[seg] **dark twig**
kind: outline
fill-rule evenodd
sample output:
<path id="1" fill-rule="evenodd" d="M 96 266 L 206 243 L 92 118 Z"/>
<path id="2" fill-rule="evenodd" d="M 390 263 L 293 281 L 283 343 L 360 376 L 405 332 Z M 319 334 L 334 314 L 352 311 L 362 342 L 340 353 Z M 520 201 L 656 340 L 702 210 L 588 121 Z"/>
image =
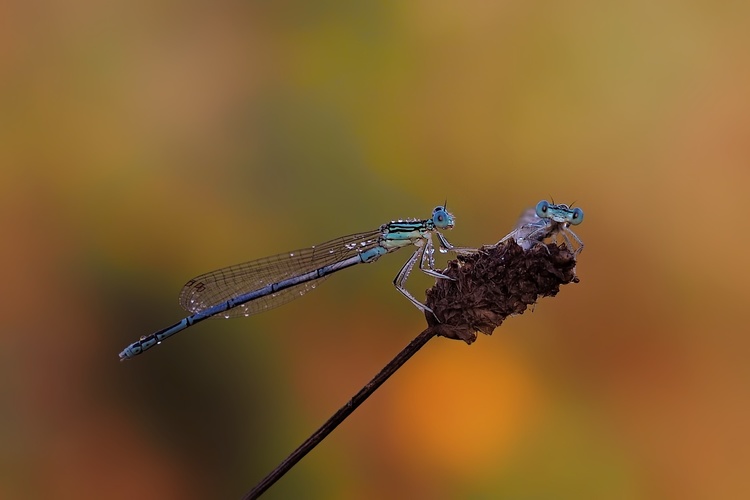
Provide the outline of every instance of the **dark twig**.
<path id="1" fill-rule="evenodd" d="M 560 285 L 578 281 L 575 272 L 575 255 L 564 246 L 539 244 L 526 251 L 510 239 L 500 245 L 482 248 L 477 252 L 451 261 L 443 273 L 453 279 L 439 279 L 427 293 L 426 305 L 433 310 L 434 314 L 427 312 L 426 316 L 429 327 L 420 334 L 346 404 L 267 476 L 242 498 L 256 499 L 286 473 L 303 457 L 327 436 L 430 339 L 437 335 L 470 343 L 477 339 L 476 331 L 490 335 L 508 316 L 521 314 L 540 297 L 557 295 Z"/>
<path id="2" fill-rule="evenodd" d="M 246 500 L 257 498 L 271 486 L 287 472 L 341 423 L 378 388 L 436 334 L 432 328 L 428 328 L 421 333 L 391 361 L 366 385 L 342 407 L 324 424 L 283 461 L 270 473 L 242 498 Z"/>

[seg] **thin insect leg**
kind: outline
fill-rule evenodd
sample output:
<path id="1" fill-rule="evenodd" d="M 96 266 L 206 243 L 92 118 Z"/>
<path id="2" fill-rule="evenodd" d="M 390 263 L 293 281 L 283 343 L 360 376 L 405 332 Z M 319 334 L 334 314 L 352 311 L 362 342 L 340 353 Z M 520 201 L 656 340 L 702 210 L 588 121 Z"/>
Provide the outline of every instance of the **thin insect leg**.
<path id="1" fill-rule="evenodd" d="M 447 240 L 443 234 L 438 231 L 436 231 L 439 241 L 441 249 L 445 251 L 449 251 L 453 252 L 457 254 L 468 255 L 473 254 L 479 252 L 479 250 L 474 248 L 464 247 L 457 247 L 453 245 Z"/>
<path id="2" fill-rule="evenodd" d="M 579 246 L 578 247 L 573 254 L 577 256 L 583 249 L 584 245 L 582 241 L 572 230 L 568 229 L 567 232 L 575 239 Z"/>
<path id="3" fill-rule="evenodd" d="M 422 254 L 420 261 L 420 268 L 424 269 L 426 261 L 428 269 L 433 270 L 435 269 L 434 264 L 434 250 L 432 238 L 427 236 L 425 244 L 425 250 Z"/>
<path id="4" fill-rule="evenodd" d="M 560 232 L 560 233 L 567 248 L 572 251 L 573 247 L 571 242 L 567 235 L 567 233 L 571 233 L 569 232 L 571 231 L 563 226 L 563 228 Z"/>
<path id="5" fill-rule="evenodd" d="M 409 293 L 404 286 L 405 283 L 416 262 L 421 259 L 425 250 L 425 246 L 420 246 L 409 259 L 408 259 L 394 279 L 393 283 L 396 288 L 421 311 L 428 311 L 432 313 L 432 310 L 420 302 Z"/>
<path id="6" fill-rule="evenodd" d="M 445 275 L 434 269 L 434 250 L 431 238 L 427 238 L 423 249 L 419 267 L 424 273 L 434 278 L 455 280 L 455 279 Z M 425 265 L 425 261 L 427 261 L 427 268 Z"/>
<path id="7" fill-rule="evenodd" d="M 550 228 L 550 222 L 543 219 L 543 225 L 540 227 L 538 227 L 526 237 L 527 241 L 531 240 L 533 243 L 527 250 L 532 248 L 537 245 L 542 245 L 549 255 L 550 252 L 548 248 L 544 243 L 545 238 L 549 237 L 551 232 L 554 230 Z"/>

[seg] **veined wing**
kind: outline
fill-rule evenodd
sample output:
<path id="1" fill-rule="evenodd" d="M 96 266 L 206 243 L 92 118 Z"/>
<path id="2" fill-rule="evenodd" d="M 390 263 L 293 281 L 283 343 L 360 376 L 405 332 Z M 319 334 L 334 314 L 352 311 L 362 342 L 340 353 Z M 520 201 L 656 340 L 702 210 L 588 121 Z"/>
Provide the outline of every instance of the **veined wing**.
<path id="1" fill-rule="evenodd" d="M 525 226 L 536 225 L 538 228 L 538 224 L 541 219 L 536 215 L 535 209 L 530 207 L 523 212 L 519 217 L 514 229 L 517 230 L 522 228 Z"/>
<path id="2" fill-rule="evenodd" d="M 548 220 L 540 218 L 536 213 L 535 208 L 529 208 L 521 214 L 514 229 L 510 234 L 515 240 L 524 250 L 528 250 L 542 240 L 547 236 L 546 226 L 550 223 Z"/>
<path id="3" fill-rule="evenodd" d="M 205 273 L 190 280 L 182 289 L 179 300 L 180 305 L 189 312 L 196 313 L 241 295 L 280 281 L 297 276 L 346 259 L 377 246 L 381 233 L 380 229 L 342 237 L 311 247 L 279 254 Z M 228 310 L 215 317 L 223 318 L 247 316 L 279 306 L 303 295 L 314 288 L 328 276 L 302 283 L 251 301 Z"/>

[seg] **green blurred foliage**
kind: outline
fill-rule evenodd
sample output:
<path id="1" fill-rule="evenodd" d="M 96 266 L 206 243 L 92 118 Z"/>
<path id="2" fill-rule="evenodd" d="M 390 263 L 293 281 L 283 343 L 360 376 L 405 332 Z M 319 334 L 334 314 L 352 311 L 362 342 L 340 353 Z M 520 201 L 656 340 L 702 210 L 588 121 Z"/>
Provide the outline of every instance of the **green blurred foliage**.
<path id="1" fill-rule="evenodd" d="M 0 352 L 0 498 L 233 498 L 245 492 L 342 404 L 424 326 L 422 318 L 389 284 L 408 253 L 342 273 L 299 302 L 246 320 L 207 322 L 128 364 L 116 362 L 121 347 L 181 317 L 175 298 L 185 280 L 204 271 L 373 228 L 393 218 L 424 217 L 445 198 L 459 221 L 449 237 L 455 244 L 475 246 L 496 241 L 511 229 L 519 212 L 543 198 L 575 203 L 587 212 L 578 233 L 586 243 L 578 268 L 581 280 L 471 347 L 436 339 L 268 494 L 270 498 L 748 498 L 750 450 L 746 319 L 748 234 L 740 225 L 750 180 L 749 5 L 741 2 L 300 2 L 12 2 L 0 7 L 0 222 L 3 229 L 2 348 Z M 418 297 L 431 281 L 415 274 L 409 284 Z"/>

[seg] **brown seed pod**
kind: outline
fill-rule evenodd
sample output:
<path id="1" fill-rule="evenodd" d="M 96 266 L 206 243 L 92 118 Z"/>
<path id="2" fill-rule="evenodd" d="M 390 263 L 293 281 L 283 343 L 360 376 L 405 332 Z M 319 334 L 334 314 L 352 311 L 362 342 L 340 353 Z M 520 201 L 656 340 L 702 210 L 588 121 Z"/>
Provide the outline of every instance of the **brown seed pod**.
<path id="1" fill-rule="evenodd" d="M 500 245 L 481 248 L 478 252 L 467 255 L 459 255 L 457 259 L 450 262 L 443 274 L 455 279 L 438 279 L 435 285 L 426 291 L 426 304 L 435 313 L 426 312 L 427 322 L 436 335 L 472 343 L 480 332 L 490 335 L 508 316 L 521 314 L 540 297 L 554 296 L 558 293 L 560 285 L 578 281 L 575 271 L 576 261 L 574 254 L 564 245 L 540 243 L 525 252 L 514 240 L 510 239 Z"/>

